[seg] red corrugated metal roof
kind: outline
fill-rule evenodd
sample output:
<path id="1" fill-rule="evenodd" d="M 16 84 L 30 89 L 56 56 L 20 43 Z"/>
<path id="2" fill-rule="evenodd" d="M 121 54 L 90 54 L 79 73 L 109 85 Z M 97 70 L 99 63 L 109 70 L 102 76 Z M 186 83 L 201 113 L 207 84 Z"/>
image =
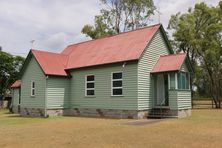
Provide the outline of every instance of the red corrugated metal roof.
<path id="1" fill-rule="evenodd" d="M 21 86 L 21 80 L 16 80 L 11 86 L 11 88 L 17 88 Z"/>
<path id="2" fill-rule="evenodd" d="M 62 54 L 69 55 L 69 59 L 67 64 L 66 69 L 78 68 L 83 67 L 96 65 L 105 64 L 124 61 L 134 60 L 138 59 L 153 36 L 159 28 L 160 24 L 156 25 L 155 25 L 123 33 L 116 35 L 99 39 L 84 42 L 68 46 L 62 53 Z"/>
<path id="3" fill-rule="evenodd" d="M 154 35 L 161 25 L 157 23 L 157 25 L 150 26 L 135 30 L 127 32 L 122 33 L 108 37 L 97 39 L 71 45 L 64 49 L 63 53 L 55 53 L 43 51 L 35 50 L 31 50 L 31 51 L 37 60 L 46 75 L 57 75 L 66 76 L 68 75 L 65 69 L 68 69 L 84 67 L 98 65 L 112 63 L 124 61 L 135 60 L 139 59 L 145 48 Z"/>
<path id="4" fill-rule="evenodd" d="M 54 53 L 50 52 L 36 50 L 32 49 L 31 51 L 40 65 L 46 75 L 55 75 L 68 76 L 67 72 L 65 70 L 68 58 L 68 56 L 63 54 Z"/>
<path id="5" fill-rule="evenodd" d="M 153 73 L 161 72 L 172 71 L 180 70 L 181 67 L 186 57 L 186 53 L 179 53 L 179 54 L 163 55 L 160 56 L 157 62 L 154 66 L 152 72 Z"/>

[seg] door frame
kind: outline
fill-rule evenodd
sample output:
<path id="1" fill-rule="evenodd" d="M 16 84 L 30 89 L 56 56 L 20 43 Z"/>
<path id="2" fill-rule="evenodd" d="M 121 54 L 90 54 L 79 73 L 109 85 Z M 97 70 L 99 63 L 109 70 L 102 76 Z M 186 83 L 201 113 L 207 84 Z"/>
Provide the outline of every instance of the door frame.
<path id="1" fill-rule="evenodd" d="M 158 83 L 157 85 L 158 81 L 157 83 L 158 79 L 158 75 L 161 75 L 159 74 L 163 75 L 163 77 L 164 81 L 163 79 L 164 90 L 163 88 L 164 93 L 165 101 L 163 105 L 161 106 L 165 106 L 168 107 L 169 105 L 169 82 L 168 73 L 159 73 L 155 75 L 154 76 L 154 100 L 155 98 L 154 102 L 154 106 L 160 106 L 160 104 L 158 104 L 158 99 L 157 101 L 158 97 L 157 98 L 158 94 Z"/>

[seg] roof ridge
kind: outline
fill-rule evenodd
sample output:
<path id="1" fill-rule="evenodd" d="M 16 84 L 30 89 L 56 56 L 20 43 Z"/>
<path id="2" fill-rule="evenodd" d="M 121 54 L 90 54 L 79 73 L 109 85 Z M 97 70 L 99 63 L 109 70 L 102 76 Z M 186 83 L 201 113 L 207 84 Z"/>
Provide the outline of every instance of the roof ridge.
<path id="1" fill-rule="evenodd" d="M 171 56 L 182 55 L 186 55 L 186 53 L 176 53 L 172 54 L 168 54 L 160 55 L 160 57 Z"/>
<path id="2" fill-rule="evenodd" d="M 43 52 L 48 53 L 61 55 L 63 54 L 59 53 L 48 51 L 43 50 L 39 49 L 31 49 L 31 51 Z"/>
<path id="3" fill-rule="evenodd" d="M 119 33 L 120 34 L 116 34 L 108 36 L 102 37 L 97 39 L 93 39 L 89 40 L 76 43 L 71 44 L 66 47 L 65 49 L 71 46 L 73 46 L 85 43 L 89 42 L 103 39 L 108 38 L 109 38 L 120 35 L 132 32 L 145 29 L 153 27 L 160 25 L 162 24 L 159 23 L 157 24 L 155 24 L 148 26 L 143 27 L 128 31 Z"/>

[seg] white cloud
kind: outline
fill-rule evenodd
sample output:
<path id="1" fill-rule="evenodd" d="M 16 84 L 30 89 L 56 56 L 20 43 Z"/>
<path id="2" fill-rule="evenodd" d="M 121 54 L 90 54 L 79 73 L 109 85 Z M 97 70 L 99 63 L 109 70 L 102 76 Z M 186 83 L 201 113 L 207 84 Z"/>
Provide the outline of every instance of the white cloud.
<path id="1" fill-rule="evenodd" d="M 43 42 L 43 45 L 46 47 L 44 48 L 48 47 L 50 49 L 58 49 L 62 50 L 66 45 L 67 42 L 71 37 L 63 32 L 59 32 L 61 33 L 57 33 L 53 35 L 52 35 L 47 39 Z"/>
<path id="2" fill-rule="evenodd" d="M 160 9 L 158 10 L 161 12 L 160 19 L 161 22 L 165 28 L 167 27 L 169 19 L 170 19 L 171 15 L 176 14 L 178 12 L 183 12 L 181 13 L 187 12 L 188 8 L 192 7 L 193 8 L 195 4 L 200 2 L 204 2 L 210 5 L 215 6 L 218 4 L 219 0 L 166 0 L 154 0 L 155 6 Z M 158 15 L 157 13 L 154 17 L 154 22 L 157 23 L 158 23 Z"/>
<path id="3" fill-rule="evenodd" d="M 99 4 L 99 0 L 80 0 L 82 1 L 74 0 L 22 0 L 0 0 L 0 45 L 5 50 L 14 54 L 17 53 L 25 53 L 25 56 L 31 47 L 30 40 L 35 40 L 34 48 L 47 50 L 59 52 L 69 44 L 74 43 L 88 39 L 85 35 L 81 34 L 81 30 L 84 24 L 93 24 L 94 16 L 99 13 L 100 6 Z M 198 1 L 194 0 L 167 0 L 169 1 L 161 0 L 154 0 L 156 6 L 159 6 L 162 14 L 161 17 L 161 23 L 166 27 L 169 19 L 172 14 L 175 14 L 180 11 L 183 12 L 187 11 L 188 8 L 194 5 Z M 205 0 L 208 4 L 215 5 L 218 3 L 218 0 Z M 151 23 L 158 23 L 158 15 L 153 16 L 154 21 Z"/>
<path id="4" fill-rule="evenodd" d="M 47 50 L 56 51 L 61 50 L 69 44 L 76 41 L 80 41 L 80 39 L 85 39 L 81 34 L 81 29 L 85 23 L 93 23 L 94 15 L 99 13 L 99 1 L 80 0 L 82 1 L 72 0 L 67 0 L 63 1 L 59 0 L 31 0 L 0 0 L 0 45 L 4 48 L 2 49 L 12 53 L 27 53 L 31 47 L 30 40 L 35 40 L 35 48 Z M 77 40 L 76 37 L 82 37 Z"/>

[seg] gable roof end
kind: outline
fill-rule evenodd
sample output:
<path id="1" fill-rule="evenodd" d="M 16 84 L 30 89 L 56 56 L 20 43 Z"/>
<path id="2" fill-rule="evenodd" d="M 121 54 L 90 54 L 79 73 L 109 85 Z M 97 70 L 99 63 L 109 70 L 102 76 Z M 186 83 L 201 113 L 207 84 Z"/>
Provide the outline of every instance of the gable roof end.
<path id="1" fill-rule="evenodd" d="M 66 65 L 68 58 L 66 55 L 55 53 L 43 51 L 36 50 L 32 49 L 31 51 L 35 57 L 37 61 L 43 70 L 46 75 L 53 75 L 64 76 L 68 76 L 68 74 L 65 70 Z"/>
<path id="2" fill-rule="evenodd" d="M 21 85 L 21 80 L 16 80 L 11 86 L 11 88 L 19 88 Z"/>

